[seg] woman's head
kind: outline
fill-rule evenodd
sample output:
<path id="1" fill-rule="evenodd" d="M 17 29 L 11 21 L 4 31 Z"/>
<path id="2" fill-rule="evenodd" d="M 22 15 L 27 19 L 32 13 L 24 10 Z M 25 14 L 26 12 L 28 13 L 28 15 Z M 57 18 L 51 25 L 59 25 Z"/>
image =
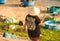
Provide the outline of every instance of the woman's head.
<path id="1" fill-rule="evenodd" d="M 28 7 L 28 13 L 31 15 L 39 15 L 40 11 L 40 9 L 36 7 L 32 6 L 34 7 Z"/>

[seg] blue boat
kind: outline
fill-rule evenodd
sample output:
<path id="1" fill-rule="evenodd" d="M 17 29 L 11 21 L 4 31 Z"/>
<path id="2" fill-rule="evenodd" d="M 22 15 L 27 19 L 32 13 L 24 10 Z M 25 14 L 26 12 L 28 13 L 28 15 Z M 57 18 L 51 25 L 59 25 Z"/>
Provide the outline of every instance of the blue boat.
<path id="1" fill-rule="evenodd" d="M 48 20 L 50 21 L 45 21 L 44 25 L 45 23 L 45 28 L 47 29 L 58 30 L 56 29 L 60 30 L 60 23 L 53 20 Z"/>

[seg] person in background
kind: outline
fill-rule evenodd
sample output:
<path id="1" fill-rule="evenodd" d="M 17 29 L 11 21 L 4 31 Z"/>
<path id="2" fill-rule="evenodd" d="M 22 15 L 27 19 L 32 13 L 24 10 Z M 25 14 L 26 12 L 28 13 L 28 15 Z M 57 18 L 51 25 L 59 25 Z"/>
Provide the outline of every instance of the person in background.
<path id="1" fill-rule="evenodd" d="M 20 2 L 20 6 L 21 6 L 25 5 L 22 3 L 26 0 L 20 0 L 21 4 Z"/>
<path id="2" fill-rule="evenodd" d="M 30 0 L 20 0 L 21 4 L 20 6 L 24 6 L 24 4 L 27 5 L 29 1 Z"/>

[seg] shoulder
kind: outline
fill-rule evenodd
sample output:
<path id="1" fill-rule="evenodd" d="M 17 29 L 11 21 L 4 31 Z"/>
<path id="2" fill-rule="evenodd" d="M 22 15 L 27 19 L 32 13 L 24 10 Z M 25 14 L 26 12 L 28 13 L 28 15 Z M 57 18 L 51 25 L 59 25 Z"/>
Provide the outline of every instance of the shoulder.
<path id="1" fill-rule="evenodd" d="M 32 16 L 29 14 L 27 14 L 26 17 L 28 16 Z"/>
<path id="2" fill-rule="evenodd" d="M 34 17 L 39 18 L 37 15 Z"/>

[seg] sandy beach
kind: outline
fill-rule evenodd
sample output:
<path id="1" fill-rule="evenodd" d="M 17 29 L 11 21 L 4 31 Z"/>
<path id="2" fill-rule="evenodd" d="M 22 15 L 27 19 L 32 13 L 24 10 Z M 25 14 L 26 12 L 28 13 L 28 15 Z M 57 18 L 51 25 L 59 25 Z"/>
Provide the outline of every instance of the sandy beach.
<path id="1" fill-rule="evenodd" d="M 24 21 L 27 14 L 28 14 L 28 9 L 27 11 L 28 7 L 19 7 L 20 0 L 7 0 L 7 3 L 2 5 L 0 5 L 0 14 L 2 14 L 4 16 L 9 17 L 13 17 L 17 19 L 19 21 L 20 20 Z M 60 2 L 56 1 L 52 0 L 54 1 L 43 0 L 41 1 L 39 0 L 34 1 L 36 2 L 35 5 L 36 6 L 41 10 L 46 10 L 46 6 L 51 5 L 58 5 L 59 7 Z M 0 35 L 0 41 L 29 41 L 27 40 L 21 40 L 23 39 L 18 40 L 6 38 L 2 37 L 2 35 Z M 43 16 L 43 14 L 42 12 L 39 16 L 41 16 L 39 17 Z"/>

